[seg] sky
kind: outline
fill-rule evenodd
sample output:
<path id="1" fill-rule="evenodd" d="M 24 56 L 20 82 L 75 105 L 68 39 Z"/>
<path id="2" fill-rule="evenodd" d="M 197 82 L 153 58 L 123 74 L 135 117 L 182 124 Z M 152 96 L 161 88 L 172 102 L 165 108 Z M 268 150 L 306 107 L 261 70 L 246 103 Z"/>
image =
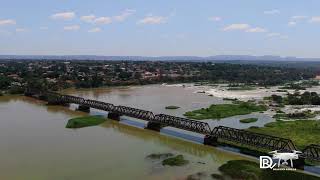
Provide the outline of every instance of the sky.
<path id="1" fill-rule="evenodd" d="M 198 56 L 225 55 L 272 55 L 306 57 L 320 57 L 320 0 L 270 0 L 266 1 L 250 0 L 165 0 L 159 1 L 149 0 L 38 0 L 0 0 L 0 55 L 99 55 L 122 56 Z"/>

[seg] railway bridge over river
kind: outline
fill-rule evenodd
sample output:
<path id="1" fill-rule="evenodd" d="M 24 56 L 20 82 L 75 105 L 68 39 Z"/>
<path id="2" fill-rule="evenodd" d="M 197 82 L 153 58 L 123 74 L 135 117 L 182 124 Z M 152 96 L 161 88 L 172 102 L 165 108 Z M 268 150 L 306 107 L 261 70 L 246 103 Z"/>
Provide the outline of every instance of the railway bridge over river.
<path id="1" fill-rule="evenodd" d="M 267 151 L 280 150 L 286 151 L 297 150 L 293 142 L 289 139 L 268 135 L 257 133 L 239 129 L 222 126 L 211 128 L 208 123 L 164 114 L 154 114 L 153 112 L 135 108 L 124 106 L 116 106 L 113 104 L 100 101 L 92 100 L 74 96 L 60 94 L 53 92 L 46 92 L 37 94 L 28 92 L 26 95 L 38 98 L 47 101 L 49 105 L 66 105 L 71 103 L 79 105 L 78 110 L 89 112 L 91 107 L 92 108 L 109 112 L 108 113 L 108 118 L 115 120 L 120 120 L 120 116 L 126 116 L 143 120 L 148 121 L 147 127 L 146 128 L 158 131 L 162 128 L 168 126 L 198 133 L 205 135 L 204 144 L 216 146 L 219 141 L 228 144 L 245 146 L 253 148 L 257 150 L 263 150 Z M 301 157 L 311 160 L 320 161 L 320 145 L 312 144 L 303 149 Z"/>

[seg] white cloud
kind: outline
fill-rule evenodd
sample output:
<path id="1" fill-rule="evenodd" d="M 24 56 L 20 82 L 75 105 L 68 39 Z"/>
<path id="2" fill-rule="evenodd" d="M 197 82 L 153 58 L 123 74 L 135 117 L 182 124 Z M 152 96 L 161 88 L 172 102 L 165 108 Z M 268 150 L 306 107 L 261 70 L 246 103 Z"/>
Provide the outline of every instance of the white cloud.
<path id="1" fill-rule="evenodd" d="M 119 15 L 111 17 L 97 17 L 93 14 L 88 15 L 84 16 L 81 16 L 81 20 L 88 23 L 101 24 L 109 24 L 113 22 L 114 21 L 121 22 L 128 18 L 128 17 L 132 15 L 137 11 L 130 9 L 126 9 Z"/>
<path id="2" fill-rule="evenodd" d="M 0 26 L 3 25 L 15 25 L 16 23 L 16 21 L 11 19 L 0 19 Z"/>
<path id="3" fill-rule="evenodd" d="M 294 20 L 302 20 L 308 18 L 308 16 L 298 15 L 294 16 L 292 16 L 291 19 Z"/>
<path id="4" fill-rule="evenodd" d="M 267 34 L 267 37 L 274 38 L 284 39 L 288 39 L 289 37 L 287 35 L 283 35 L 279 33 L 271 33 Z"/>
<path id="5" fill-rule="evenodd" d="M 149 15 L 137 22 L 139 24 L 163 24 L 167 22 L 167 18 L 162 16 L 157 16 Z"/>
<path id="6" fill-rule="evenodd" d="M 279 14 L 281 12 L 279 10 L 275 9 L 271 10 L 264 11 L 264 14 L 275 15 L 275 14 Z"/>
<path id="7" fill-rule="evenodd" d="M 16 28 L 16 30 L 14 31 L 19 32 L 24 32 L 28 30 L 24 28 Z"/>
<path id="8" fill-rule="evenodd" d="M 39 28 L 41 29 L 39 30 L 48 30 L 49 28 L 45 26 L 43 26 Z"/>
<path id="9" fill-rule="evenodd" d="M 241 31 L 249 33 L 263 33 L 268 32 L 268 30 L 264 28 L 260 27 L 252 27 L 248 24 L 242 23 L 238 24 L 232 24 L 227 26 L 222 29 L 222 31 Z"/>
<path id="10" fill-rule="evenodd" d="M 110 17 L 96 17 L 95 15 L 91 14 L 92 15 L 82 16 L 80 19 L 83 21 L 89 23 L 98 24 L 102 25 L 100 24 L 108 24 L 112 23 L 112 18 Z"/>
<path id="11" fill-rule="evenodd" d="M 100 18 L 96 18 L 94 21 L 95 24 L 108 24 L 112 23 L 112 19 L 109 17 L 98 17 Z"/>
<path id="12" fill-rule="evenodd" d="M 289 21 L 291 22 L 288 22 L 288 26 L 293 26 L 297 25 L 297 22 L 293 21 Z"/>
<path id="13" fill-rule="evenodd" d="M 87 31 L 90 33 L 94 33 L 101 32 L 101 28 L 94 28 Z"/>
<path id="14" fill-rule="evenodd" d="M 90 15 L 80 17 L 81 20 L 88 23 L 93 23 L 96 18 L 96 16 L 92 14 Z"/>
<path id="15" fill-rule="evenodd" d="M 66 31 L 76 31 L 80 29 L 80 26 L 78 25 L 73 25 L 69 26 L 65 26 L 64 29 Z"/>
<path id="16" fill-rule="evenodd" d="M 311 17 L 309 21 L 311 23 L 320 23 L 320 16 L 313 16 L 315 17 Z"/>
<path id="17" fill-rule="evenodd" d="M 282 35 L 281 34 L 280 39 L 287 39 L 290 38 L 286 35 Z"/>
<path id="18" fill-rule="evenodd" d="M 293 16 L 289 19 L 292 19 L 288 22 L 288 26 L 295 26 L 303 20 L 307 18 L 308 18 L 308 16 L 298 15 L 294 16 Z"/>
<path id="19" fill-rule="evenodd" d="M 282 35 L 279 33 L 270 33 L 266 35 L 269 37 L 278 37 Z"/>
<path id="20" fill-rule="evenodd" d="M 116 16 L 113 17 L 115 21 L 117 21 L 121 22 L 128 18 L 128 17 L 132 15 L 137 11 L 132 9 L 131 9 L 127 9 L 123 11 L 120 15 Z"/>
<path id="21" fill-rule="evenodd" d="M 178 39 L 184 39 L 188 36 L 184 33 L 181 33 L 176 36 Z"/>
<path id="22" fill-rule="evenodd" d="M 8 36 L 13 34 L 12 33 L 6 30 L 1 30 L 0 28 L 0 35 Z"/>
<path id="23" fill-rule="evenodd" d="M 263 28 L 259 27 L 254 27 L 256 28 L 250 28 L 246 30 L 246 32 L 253 33 L 260 33 L 267 32 L 267 30 Z"/>
<path id="24" fill-rule="evenodd" d="M 250 28 L 250 25 L 246 24 L 233 24 L 229 25 L 223 28 L 222 30 L 225 31 L 241 30 L 246 30 Z"/>
<path id="25" fill-rule="evenodd" d="M 58 13 L 51 15 L 51 19 L 58 20 L 70 20 L 74 18 L 76 16 L 74 12 L 61 12 L 63 13 Z"/>
<path id="26" fill-rule="evenodd" d="M 208 20 L 211 21 L 221 21 L 223 19 L 221 17 L 215 16 L 213 17 L 209 17 Z"/>

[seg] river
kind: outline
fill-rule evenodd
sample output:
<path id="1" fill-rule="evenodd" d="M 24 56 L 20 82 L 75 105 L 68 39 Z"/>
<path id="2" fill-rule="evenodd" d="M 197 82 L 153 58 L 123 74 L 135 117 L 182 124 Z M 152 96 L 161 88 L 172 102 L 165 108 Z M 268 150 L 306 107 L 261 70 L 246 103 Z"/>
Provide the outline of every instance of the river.
<path id="1" fill-rule="evenodd" d="M 101 88 L 86 90 L 87 89 L 81 90 L 70 89 L 63 92 L 63 93 L 86 98 L 107 102 L 117 105 L 122 105 L 142 109 L 151 111 L 155 114 L 159 114 L 162 113 L 182 117 L 185 112 L 210 106 L 212 104 L 232 103 L 229 101 L 224 101 L 222 97 L 209 96 L 204 93 L 195 93 L 199 91 L 209 90 L 213 87 L 203 86 L 193 86 L 190 84 L 186 84 L 186 86 L 176 85 L 157 85 L 137 86 L 117 88 Z M 265 124 L 274 121 L 269 113 L 254 113 L 247 115 L 243 115 L 226 118 L 218 120 L 205 120 L 212 128 L 221 125 L 231 127 L 244 129 L 253 126 L 261 127 Z M 248 124 L 240 123 L 239 120 L 245 118 L 258 118 L 257 122 Z M 164 108 L 169 105 L 179 106 L 181 108 L 174 110 L 168 110 Z M 260 96 L 262 95 L 261 91 L 259 95 Z"/>
<path id="2" fill-rule="evenodd" d="M 46 179 L 50 180 L 63 179 L 68 180 L 121 179 L 140 179 L 155 180 L 162 179 L 183 179 L 187 176 L 199 172 L 206 172 L 208 176 L 213 173 L 218 173 L 218 167 L 229 160 L 240 159 L 248 159 L 248 157 L 219 149 L 163 135 L 157 132 L 140 129 L 109 120 L 99 126 L 85 128 L 74 130 L 64 128 L 69 118 L 86 115 L 86 113 L 78 112 L 66 107 L 56 106 L 46 106 L 44 102 L 21 96 L 2 96 L 0 100 L 0 152 L 1 156 L 0 167 L 0 179 L 21 180 L 29 179 L 36 180 Z M 153 111 L 155 114 L 160 113 L 182 116 L 185 111 L 206 107 L 211 104 L 225 103 L 221 98 L 213 97 L 200 93 L 195 93 L 195 88 L 185 88 L 178 86 L 171 86 L 152 85 L 148 86 L 140 86 L 116 88 L 103 88 L 87 90 L 76 90 L 72 89 L 64 91 L 65 93 L 112 103 L 116 105 L 124 105 Z M 147 159 L 146 156 L 152 153 L 168 153 L 183 154 L 190 164 L 180 167 L 172 167 L 162 166 L 160 161 Z M 228 121 L 220 120 L 221 124 L 225 122 L 232 126 L 239 126 L 237 117 Z M 166 105 L 176 105 L 182 108 L 175 110 L 165 110 Z M 272 120 L 263 115 L 254 115 L 262 118 L 260 125 Z M 101 112 L 92 110 L 92 114 Z M 210 125 L 215 126 L 216 121 Z"/>
<path id="3" fill-rule="evenodd" d="M 0 98 L 0 152 L 1 156 L 0 167 L 0 179 L 21 180 L 29 179 L 36 180 L 50 179 L 54 180 L 59 179 L 125 179 L 180 179 L 197 172 L 216 173 L 219 166 L 229 160 L 236 159 L 242 159 L 243 157 L 229 152 L 163 135 L 152 131 L 135 128 L 109 120 L 100 126 L 83 128 L 76 130 L 66 129 L 65 126 L 68 120 L 73 117 L 85 115 L 85 113 L 77 112 L 64 107 L 56 106 L 46 106 L 43 102 L 20 96 L 5 96 Z M 144 108 L 161 111 L 165 105 L 165 100 L 170 99 L 169 104 L 175 102 L 175 99 L 167 98 L 168 94 L 161 94 L 161 90 L 143 96 L 143 92 L 149 92 L 148 86 L 129 89 L 118 88 L 112 89 L 72 92 L 91 98 L 97 98 L 102 97 L 112 103 L 128 105 Z M 164 153 L 169 152 L 176 154 L 182 154 L 191 162 L 187 165 L 180 167 L 163 167 L 159 161 L 153 161 L 145 158 L 152 153 Z M 187 108 L 197 107 L 186 100 L 187 94 L 183 97 L 176 97 L 176 101 L 181 102 Z M 206 97 L 201 98 L 199 94 L 199 99 L 195 98 L 196 104 L 207 105 Z M 163 97 L 155 97 L 157 94 Z"/>

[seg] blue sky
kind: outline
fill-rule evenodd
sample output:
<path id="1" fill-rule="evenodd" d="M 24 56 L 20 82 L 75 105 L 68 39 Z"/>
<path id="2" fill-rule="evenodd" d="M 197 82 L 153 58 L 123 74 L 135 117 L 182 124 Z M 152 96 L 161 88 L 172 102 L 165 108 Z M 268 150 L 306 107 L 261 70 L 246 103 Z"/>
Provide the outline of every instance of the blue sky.
<path id="1" fill-rule="evenodd" d="M 319 47 L 320 43 L 320 0 L 270 0 L 266 1 L 250 0 L 191 0 L 187 1 L 175 0 L 152 1 L 148 0 L 81 0 L 30 0 L 26 1 L 16 0 L 1 0 L 0 11 L 0 54 L 33 55 L 130 55 L 153 56 L 167 56 L 186 55 L 205 56 L 225 54 L 242 55 L 273 55 L 307 57 L 320 57 Z"/>

